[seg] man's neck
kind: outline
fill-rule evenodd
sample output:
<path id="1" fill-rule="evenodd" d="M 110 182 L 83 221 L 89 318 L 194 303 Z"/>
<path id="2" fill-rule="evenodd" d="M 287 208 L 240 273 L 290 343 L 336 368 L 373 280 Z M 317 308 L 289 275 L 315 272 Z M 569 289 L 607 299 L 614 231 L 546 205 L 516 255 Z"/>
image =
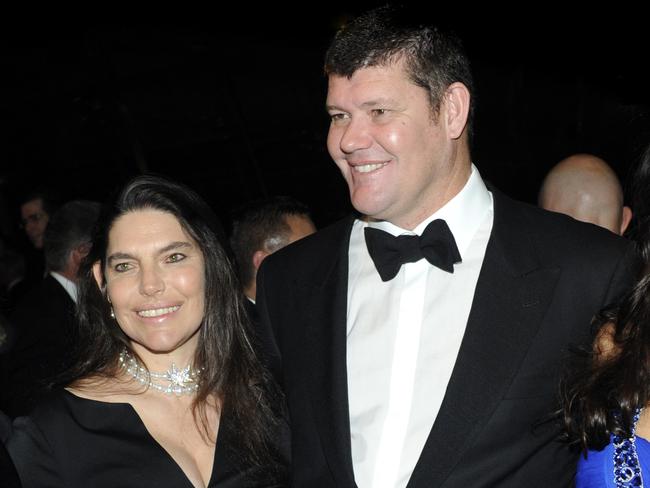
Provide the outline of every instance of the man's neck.
<path id="1" fill-rule="evenodd" d="M 449 176 L 445 181 L 439 182 L 436 186 L 435 190 L 430 192 L 431 198 L 422 200 L 416 209 L 404 217 L 391 222 L 399 227 L 409 230 L 413 230 L 422 222 L 430 216 L 437 212 L 446 205 L 461 192 L 467 183 L 472 173 L 472 164 L 469 162 L 458 167 Z"/>
<path id="2" fill-rule="evenodd" d="M 54 271 L 53 272 L 58 274 L 64 277 L 74 283 L 76 283 L 76 273 L 71 270 L 66 268 L 67 269 Z"/>
<path id="3" fill-rule="evenodd" d="M 257 285 L 253 284 L 246 287 L 244 287 L 244 293 L 246 297 L 254 303 L 255 303 L 256 291 L 256 286 Z"/>
<path id="4" fill-rule="evenodd" d="M 71 279 L 60 271 L 51 271 L 50 274 L 66 291 L 69 295 L 72 300 L 76 303 L 77 301 L 77 286 L 74 280 Z"/>

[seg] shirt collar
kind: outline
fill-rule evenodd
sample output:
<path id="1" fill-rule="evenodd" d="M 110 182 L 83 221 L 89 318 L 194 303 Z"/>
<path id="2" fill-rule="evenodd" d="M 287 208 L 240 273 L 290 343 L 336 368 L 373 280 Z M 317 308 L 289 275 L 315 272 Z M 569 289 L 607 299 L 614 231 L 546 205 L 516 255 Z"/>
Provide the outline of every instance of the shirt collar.
<path id="1" fill-rule="evenodd" d="M 76 305 L 77 302 L 77 287 L 75 283 L 64 276 L 56 272 L 51 271 L 50 274 L 55 280 L 57 280 L 69 295 Z"/>
<path id="2" fill-rule="evenodd" d="M 387 221 L 379 221 L 369 222 L 368 226 L 380 229 L 396 236 L 405 234 L 410 235 L 421 235 L 428 224 L 435 219 L 442 219 L 446 221 L 454 237 L 461 256 L 468 247 L 473 237 L 483 220 L 485 215 L 492 207 L 492 197 L 480 175 L 478 170 L 472 163 L 470 176 L 461 191 L 442 207 L 419 224 L 412 231 L 401 228 Z"/>

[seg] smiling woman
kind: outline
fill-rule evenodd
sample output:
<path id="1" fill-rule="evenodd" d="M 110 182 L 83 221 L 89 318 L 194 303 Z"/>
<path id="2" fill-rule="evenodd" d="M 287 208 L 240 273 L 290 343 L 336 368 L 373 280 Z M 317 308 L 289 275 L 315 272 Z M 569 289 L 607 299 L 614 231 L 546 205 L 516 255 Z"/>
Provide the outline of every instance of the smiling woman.
<path id="1" fill-rule="evenodd" d="M 79 321 L 81 336 L 78 361 L 48 400 L 27 417 L 16 419 L 8 447 L 24 486 L 109 487 L 117 486 L 202 487 L 284 486 L 286 455 L 278 447 L 287 429 L 279 416 L 279 396 L 253 351 L 240 289 L 220 239 L 216 219 L 204 201 L 188 188 L 157 177 L 142 176 L 128 183 L 105 213 L 84 268 L 79 293 Z"/>
<path id="2" fill-rule="evenodd" d="M 175 364 L 190 364 L 197 347 L 198 333 L 203 320 L 205 288 L 203 255 L 197 243 L 183 229 L 178 221 L 172 214 L 156 210 L 137 210 L 123 215 L 115 221 L 109 235 L 108 255 L 104 271 L 98 261 L 92 270 L 99 287 L 106 285 L 106 297 L 112 305 L 114 315 L 121 328 L 130 339 L 135 352 L 140 356 L 151 356 L 146 363 L 152 367 L 158 360 L 158 353 L 165 353 L 165 362 L 173 355 Z"/>

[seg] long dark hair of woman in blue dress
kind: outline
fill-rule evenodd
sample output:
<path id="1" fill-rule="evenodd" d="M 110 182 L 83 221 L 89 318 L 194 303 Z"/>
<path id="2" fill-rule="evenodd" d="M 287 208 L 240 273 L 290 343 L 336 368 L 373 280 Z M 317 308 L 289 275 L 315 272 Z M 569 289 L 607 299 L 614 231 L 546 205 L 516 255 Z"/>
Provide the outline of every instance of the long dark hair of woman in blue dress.
<path id="1" fill-rule="evenodd" d="M 616 438 L 623 439 L 633 437 L 636 414 L 650 402 L 650 145 L 644 153 L 631 181 L 633 220 L 629 236 L 636 244 L 643 262 L 642 272 L 635 285 L 619 304 L 600 313 L 594 320 L 596 338 L 592 350 L 582 352 L 562 388 L 564 407 L 564 420 L 568 439 L 582 450 L 584 454 L 600 451 Z M 650 481 L 650 473 L 645 473 L 645 477 Z"/>

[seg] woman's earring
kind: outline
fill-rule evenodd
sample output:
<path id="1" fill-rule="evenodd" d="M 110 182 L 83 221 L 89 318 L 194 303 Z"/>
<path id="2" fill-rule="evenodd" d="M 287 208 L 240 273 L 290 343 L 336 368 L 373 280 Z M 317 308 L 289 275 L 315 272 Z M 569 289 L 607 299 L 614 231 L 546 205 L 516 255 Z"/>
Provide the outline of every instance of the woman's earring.
<path id="1" fill-rule="evenodd" d="M 110 308 L 110 315 L 112 319 L 115 319 L 115 315 L 112 305 Z"/>

